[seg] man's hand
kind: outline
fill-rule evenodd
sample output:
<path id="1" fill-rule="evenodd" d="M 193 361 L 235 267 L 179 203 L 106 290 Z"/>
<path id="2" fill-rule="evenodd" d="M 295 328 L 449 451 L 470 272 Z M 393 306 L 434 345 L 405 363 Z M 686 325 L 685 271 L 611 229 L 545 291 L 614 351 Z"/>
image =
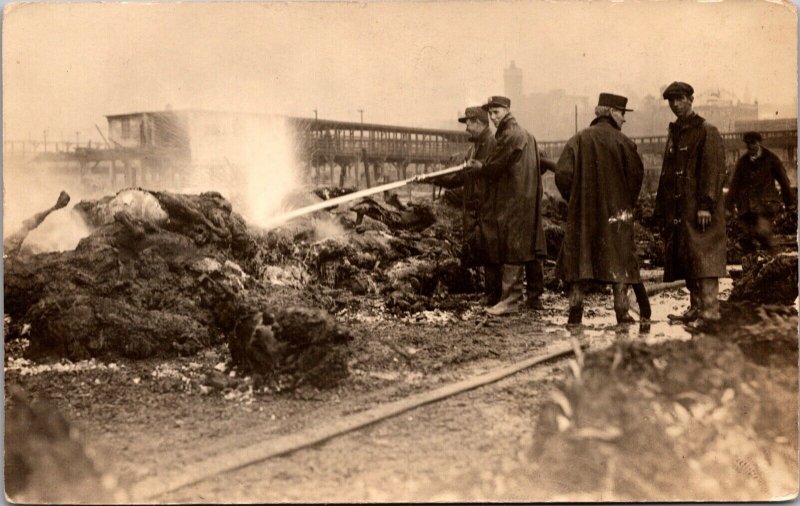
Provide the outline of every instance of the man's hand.
<path id="1" fill-rule="evenodd" d="M 479 160 L 471 159 L 466 163 L 465 168 L 469 170 L 478 170 L 482 168 L 483 167 L 483 163 Z"/>
<path id="2" fill-rule="evenodd" d="M 426 184 L 431 182 L 432 178 L 431 179 L 428 175 L 422 174 L 418 174 L 411 178 L 410 182 L 413 183 L 422 184 Z"/>
<path id="3" fill-rule="evenodd" d="M 706 226 L 710 225 L 711 221 L 711 214 L 709 211 L 699 210 L 697 214 L 698 225 L 700 226 L 702 231 L 705 231 Z"/>

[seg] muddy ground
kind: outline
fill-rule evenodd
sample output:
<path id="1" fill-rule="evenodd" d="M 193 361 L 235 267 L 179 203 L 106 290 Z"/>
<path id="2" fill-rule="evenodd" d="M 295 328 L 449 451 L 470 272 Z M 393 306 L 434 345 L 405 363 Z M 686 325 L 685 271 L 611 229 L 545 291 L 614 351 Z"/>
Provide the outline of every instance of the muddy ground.
<path id="1" fill-rule="evenodd" d="M 6 438 L 25 442 L 11 471 L 6 465 L 7 491 L 19 500 L 71 501 L 131 499 L 126 491 L 137 482 L 206 458 L 223 459 L 226 452 L 430 389 L 531 355 L 551 344 L 575 340 L 589 347 L 581 358 L 556 362 L 324 444 L 236 471 L 153 500 L 187 502 L 417 500 L 765 499 L 796 493 L 797 317 L 793 299 L 764 307 L 747 303 L 727 307 L 727 325 L 697 335 L 666 322 L 666 313 L 684 310 L 687 296 L 681 289 L 655 295 L 653 321 L 647 325 L 614 326 L 609 294 L 592 294 L 581 329 L 566 329 L 566 303 L 559 291 L 545 293 L 545 310 L 489 319 L 479 304 L 480 276 L 459 264 L 458 211 L 415 194 L 412 205 L 390 205 L 378 199 L 266 233 L 241 233 L 235 213 L 212 196 L 211 206 L 162 195 L 183 218 L 151 230 L 146 222 L 99 216 L 98 232 L 82 247 L 94 255 L 98 244 L 114 248 L 114 281 L 77 282 L 96 270 L 79 252 L 67 257 L 71 282 L 86 298 L 125 302 L 136 309 L 91 310 L 87 321 L 99 328 L 130 325 L 113 315 L 138 315 L 141 309 L 179 314 L 191 323 L 178 332 L 162 327 L 153 330 L 146 351 L 129 352 L 124 333 L 116 329 L 99 347 L 86 332 L 71 332 L 80 325 L 52 328 L 35 323 L 73 312 L 30 266 L 54 261 L 50 276 L 59 277 L 65 254 L 20 260 L 25 268 L 7 266 L 5 372 L 8 416 L 20 422 L 7 428 Z M 141 276 L 155 258 L 172 287 L 155 302 L 140 296 L 159 275 Z M 38 294 L 9 313 L 9 268 L 20 270 L 28 294 Z M 10 432 L 32 424 L 53 443 L 42 446 L 24 439 L 30 431 Z M 193 305 L 181 303 L 184 293 L 198 294 Z M 177 346 L 198 335 L 207 336 L 191 346 Z M 558 208 L 551 208 L 549 219 L 558 226 Z M 657 252 L 658 245 L 644 240 L 643 246 Z"/>

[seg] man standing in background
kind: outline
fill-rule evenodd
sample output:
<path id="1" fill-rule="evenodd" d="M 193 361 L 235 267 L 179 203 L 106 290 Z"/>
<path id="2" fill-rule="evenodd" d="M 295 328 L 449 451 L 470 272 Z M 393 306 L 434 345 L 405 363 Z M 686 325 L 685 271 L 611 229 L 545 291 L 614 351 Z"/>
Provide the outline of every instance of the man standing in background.
<path id="1" fill-rule="evenodd" d="M 747 151 L 737 162 L 726 199 L 726 207 L 731 211 L 736 209 L 737 217 L 747 228 L 749 240 L 755 239 L 764 247 L 770 250 L 774 248 L 772 233 L 773 219 L 780 209 L 781 203 L 774 183 L 779 183 L 783 204 L 787 210 L 794 210 L 794 200 L 790 183 L 783 165 L 777 155 L 761 145 L 763 137 L 757 132 L 748 132 L 743 135 L 743 140 L 747 146 Z"/>
<path id="2" fill-rule="evenodd" d="M 642 184 L 644 172 L 643 164 L 634 142 L 621 132 L 627 105 L 626 97 L 601 92 L 595 112 L 596 117 L 587 128 L 581 131 L 568 141 L 558 161 L 555 176 L 556 186 L 568 205 L 565 235 L 557 266 L 558 273 L 569 287 L 569 324 L 581 324 L 587 282 L 594 281 L 612 284 L 617 323 L 633 322 L 628 310 L 627 286 L 641 283 L 634 239 L 634 210 Z"/>
<path id="3" fill-rule="evenodd" d="M 690 292 L 690 308 L 682 315 L 669 315 L 670 319 L 691 323 L 691 327 L 720 320 L 718 295 L 719 287 L 718 278 L 726 276 L 726 249 L 725 204 L 722 193 L 726 170 L 723 141 L 717 129 L 692 110 L 693 89 L 688 83 L 674 82 L 663 91 L 663 97 L 677 118 L 670 126 L 657 193 L 655 215 L 662 225 L 665 247 L 664 281 L 684 279 Z"/>

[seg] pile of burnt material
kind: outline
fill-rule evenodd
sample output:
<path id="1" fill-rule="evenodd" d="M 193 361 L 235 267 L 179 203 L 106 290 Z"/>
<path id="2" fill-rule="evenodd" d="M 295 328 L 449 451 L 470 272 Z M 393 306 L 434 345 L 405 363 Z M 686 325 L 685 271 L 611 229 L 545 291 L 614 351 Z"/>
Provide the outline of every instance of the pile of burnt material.
<path id="1" fill-rule="evenodd" d="M 663 266 L 664 256 L 664 244 L 659 229 L 660 225 L 654 217 L 656 195 L 653 193 L 642 192 L 639 197 L 635 213 L 634 230 L 634 237 L 638 256 L 642 265 L 648 267 Z"/>
<path id="2" fill-rule="evenodd" d="M 265 233 L 257 238 L 262 252 L 259 256 L 265 264 L 276 265 L 307 279 L 306 283 L 357 296 L 376 296 L 387 302 L 386 306 L 391 312 L 400 313 L 439 308 L 447 304 L 444 295 L 477 292 L 481 283 L 476 270 L 463 262 L 460 211 L 446 205 L 404 204 L 391 194 L 381 199 L 363 198 L 349 206 L 343 206 Z"/>
<path id="3" fill-rule="evenodd" d="M 728 305 L 723 306 L 724 328 L 718 329 L 719 338 L 708 334 L 686 342 L 670 342 L 649 346 L 638 340 L 617 343 L 616 347 L 579 357 L 572 366 L 572 378 L 555 391 L 539 417 L 531 461 L 539 463 L 531 472 L 549 496 L 620 501 L 762 500 L 794 494 L 796 489 L 798 438 L 797 431 L 797 312 L 791 307 L 762 307 L 757 313 L 752 306 Z"/>
<path id="4" fill-rule="evenodd" d="M 251 266 L 262 250 L 241 217 L 231 210 L 231 205 L 216 192 L 188 195 L 128 189 L 112 197 L 78 203 L 77 207 L 93 230 L 73 251 L 9 257 L 5 264 L 5 309 L 11 338 L 24 334 L 30 338 L 26 358 L 64 357 L 74 360 L 92 357 L 124 357 L 135 358 L 191 354 L 227 339 L 232 350 L 265 348 L 270 358 L 243 361 L 240 354 L 233 358 L 235 365 L 264 374 L 284 373 L 294 365 L 297 376 L 325 376 L 318 371 L 329 367 L 337 372 L 330 377 L 338 378 L 346 362 L 337 347 L 345 345 L 346 331 L 336 328 L 331 339 L 314 326 L 321 316 L 296 307 L 302 298 L 275 301 L 273 290 L 239 266 Z M 244 336 L 241 329 L 254 322 L 254 311 L 262 314 L 258 329 L 269 327 L 269 337 L 278 343 L 273 347 L 264 330 Z M 309 316 L 308 335 L 299 335 L 303 316 Z M 326 356 L 325 349 L 331 350 L 331 358 Z M 276 312 L 275 307 L 289 308 Z"/>
<path id="5" fill-rule="evenodd" d="M 730 296 L 730 300 L 747 300 L 767 304 L 793 304 L 798 296 L 798 256 L 796 251 L 786 251 L 775 254 L 754 253 L 741 257 L 742 273 L 734 282 L 734 286 Z"/>

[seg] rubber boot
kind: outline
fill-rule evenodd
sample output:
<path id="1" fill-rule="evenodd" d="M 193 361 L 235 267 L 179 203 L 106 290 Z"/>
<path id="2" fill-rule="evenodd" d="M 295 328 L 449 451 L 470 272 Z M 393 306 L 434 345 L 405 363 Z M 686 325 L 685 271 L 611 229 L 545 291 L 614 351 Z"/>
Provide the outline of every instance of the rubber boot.
<path id="1" fill-rule="evenodd" d="M 496 316 L 510 314 L 519 311 L 523 297 L 523 282 L 522 278 L 523 270 L 522 266 L 518 265 L 504 265 L 502 276 L 502 294 L 500 302 L 486 310 L 488 314 Z"/>
<path id="2" fill-rule="evenodd" d="M 644 284 L 640 282 L 632 286 L 639 309 L 641 319 L 648 320 L 651 318 L 652 312 L 647 292 Z"/>
<path id="3" fill-rule="evenodd" d="M 625 323 L 631 323 L 635 320 L 629 315 L 629 306 L 627 294 L 627 284 L 621 283 L 614 283 L 612 286 L 614 302 L 614 308 L 617 321 L 618 324 Z"/>
<path id="4" fill-rule="evenodd" d="M 721 319 L 718 295 L 719 289 L 718 278 L 702 278 L 698 280 L 699 289 L 699 293 L 701 300 L 701 310 L 699 314 L 700 318 L 708 322 L 715 322 Z"/>
<path id="5" fill-rule="evenodd" d="M 568 324 L 572 325 L 576 325 L 582 323 L 583 310 L 583 306 L 581 305 L 579 306 L 575 306 L 569 308 Z"/>
<path id="6" fill-rule="evenodd" d="M 538 258 L 525 264 L 526 305 L 529 309 L 536 310 L 541 310 L 543 307 L 540 298 L 544 290 L 544 280 L 542 260 Z"/>
<path id="7" fill-rule="evenodd" d="M 699 290 L 698 279 L 686 279 L 686 285 L 690 292 L 690 305 L 689 309 L 680 315 L 674 314 L 670 314 L 666 317 L 670 320 L 687 323 L 695 320 L 700 317 L 701 301 Z"/>

